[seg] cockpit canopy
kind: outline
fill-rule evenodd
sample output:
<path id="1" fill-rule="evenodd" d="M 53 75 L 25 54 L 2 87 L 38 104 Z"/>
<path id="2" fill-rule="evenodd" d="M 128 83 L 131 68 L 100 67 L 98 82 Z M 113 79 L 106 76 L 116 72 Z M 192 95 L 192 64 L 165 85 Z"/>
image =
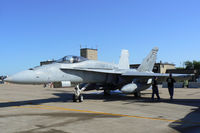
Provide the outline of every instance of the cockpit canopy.
<path id="1" fill-rule="evenodd" d="M 74 56 L 70 55 L 68 56 L 66 56 L 56 61 L 58 63 L 77 63 L 82 62 L 87 60 L 89 59 L 82 57 L 78 56 Z"/>

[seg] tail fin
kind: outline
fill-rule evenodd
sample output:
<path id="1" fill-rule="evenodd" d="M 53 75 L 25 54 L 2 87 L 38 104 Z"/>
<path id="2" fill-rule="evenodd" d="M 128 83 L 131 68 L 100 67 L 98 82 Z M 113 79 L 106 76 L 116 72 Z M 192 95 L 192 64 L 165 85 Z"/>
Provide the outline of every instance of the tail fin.
<path id="1" fill-rule="evenodd" d="M 130 69 L 129 58 L 129 54 L 128 50 L 122 50 L 121 53 L 119 64 L 119 69 Z"/>
<path id="2" fill-rule="evenodd" d="M 141 72 L 152 72 L 154 66 L 156 62 L 157 54 L 157 53 L 159 49 L 156 47 L 154 48 L 153 48 L 149 55 L 144 59 L 142 63 L 137 70 Z"/>

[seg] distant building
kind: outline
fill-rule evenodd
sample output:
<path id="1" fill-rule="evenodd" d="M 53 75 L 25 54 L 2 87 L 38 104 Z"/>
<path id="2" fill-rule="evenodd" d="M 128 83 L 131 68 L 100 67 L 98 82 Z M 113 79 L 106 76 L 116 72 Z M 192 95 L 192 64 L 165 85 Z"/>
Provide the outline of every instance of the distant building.
<path id="1" fill-rule="evenodd" d="M 175 64 L 165 63 L 159 62 L 161 63 L 157 63 L 154 65 L 153 72 L 156 73 L 166 73 L 168 69 L 172 69 L 170 70 L 175 69 L 176 69 L 175 66 Z M 130 64 L 130 68 L 135 69 L 136 69 L 141 65 L 139 64 L 132 64 L 131 66 Z"/>
<path id="2" fill-rule="evenodd" d="M 80 56 L 87 58 L 90 60 L 98 60 L 98 50 L 97 49 L 85 48 L 81 48 L 80 51 Z"/>
<path id="3" fill-rule="evenodd" d="M 44 61 L 40 62 L 40 66 L 51 64 L 55 62 L 55 60 L 46 60 L 48 61 Z"/>
<path id="4" fill-rule="evenodd" d="M 159 62 L 161 63 L 156 63 L 155 67 L 159 68 L 158 69 L 158 73 L 165 73 L 168 71 L 166 70 L 172 69 L 170 70 L 176 69 L 175 66 L 175 64 L 165 63 Z M 155 68 L 154 67 L 154 69 L 155 69 Z"/>

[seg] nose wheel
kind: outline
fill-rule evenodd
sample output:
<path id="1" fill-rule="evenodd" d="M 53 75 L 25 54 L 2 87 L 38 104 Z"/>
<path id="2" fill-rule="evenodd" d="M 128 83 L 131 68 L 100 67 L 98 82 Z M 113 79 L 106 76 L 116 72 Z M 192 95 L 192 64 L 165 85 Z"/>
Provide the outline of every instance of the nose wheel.
<path id="1" fill-rule="evenodd" d="M 83 102 L 83 96 L 82 93 L 79 97 L 79 102 Z"/>
<path id="2" fill-rule="evenodd" d="M 87 88 L 88 84 L 85 85 L 85 86 L 80 89 L 80 87 L 79 86 L 81 85 L 78 85 L 75 87 L 75 91 L 73 97 L 73 102 L 78 102 L 76 101 L 83 102 L 83 98 L 84 99 L 82 94 L 80 93 L 83 91 Z"/>
<path id="3" fill-rule="evenodd" d="M 73 98 L 73 102 L 78 102 L 76 101 L 83 102 L 84 98 L 83 100 L 83 95 L 81 94 L 78 96 L 77 97 L 74 93 Z"/>

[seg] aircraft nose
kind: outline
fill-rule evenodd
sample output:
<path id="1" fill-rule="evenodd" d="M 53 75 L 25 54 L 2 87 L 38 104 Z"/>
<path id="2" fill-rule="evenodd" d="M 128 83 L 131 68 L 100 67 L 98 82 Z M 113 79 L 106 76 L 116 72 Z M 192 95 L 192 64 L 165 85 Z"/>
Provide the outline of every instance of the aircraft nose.
<path id="1" fill-rule="evenodd" d="M 34 73 L 28 70 L 26 71 L 20 72 L 16 74 L 10 76 L 5 79 L 4 81 L 8 82 L 13 83 L 25 84 L 29 82 L 32 77 L 33 79 Z"/>

